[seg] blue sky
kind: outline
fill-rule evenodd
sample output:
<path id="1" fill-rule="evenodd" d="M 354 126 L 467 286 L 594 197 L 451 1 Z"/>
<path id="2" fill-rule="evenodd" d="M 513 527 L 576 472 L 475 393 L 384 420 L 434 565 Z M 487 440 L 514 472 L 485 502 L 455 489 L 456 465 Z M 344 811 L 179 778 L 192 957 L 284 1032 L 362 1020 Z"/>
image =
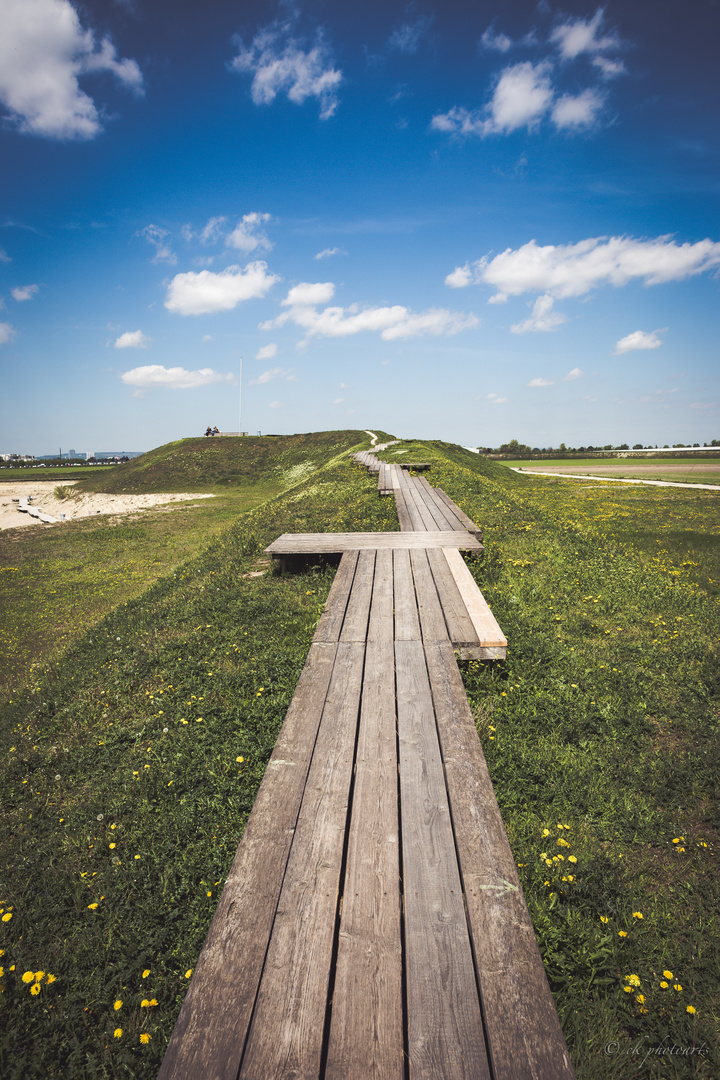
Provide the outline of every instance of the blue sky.
<path id="1" fill-rule="evenodd" d="M 61 448 L 143 450 L 214 426 L 238 429 L 241 361 L 243 430 L 279 433 L 374 425 L 397 434 L 493 446 L 514 437 L 532 445 L 700 442 L 720 437 L 718 147 L 718 7 L 712 0 L 617 3 L 476 2 L 335 4 L 162 0 L 0 0 L 0 359 L 5 393 L 0 451 L 41 454 Z"/>

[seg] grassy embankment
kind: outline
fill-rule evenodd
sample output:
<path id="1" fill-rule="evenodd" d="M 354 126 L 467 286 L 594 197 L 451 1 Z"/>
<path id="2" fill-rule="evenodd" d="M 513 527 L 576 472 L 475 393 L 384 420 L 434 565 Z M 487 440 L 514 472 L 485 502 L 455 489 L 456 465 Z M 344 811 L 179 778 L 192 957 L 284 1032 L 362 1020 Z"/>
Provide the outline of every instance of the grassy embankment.
<path id="1" fill-rule="evenodd" d="M 466 664 L 466 684 L 578 1076 L 717 1075 L 718 918 L 714 863 L 718 821 L 713 785 L 718 769 L 718 495 L 653 488 L 578 489 L 576 484 L 525 478 L 454 446 L 403 443 L 407 459 L 433 461 L 431 481 L 442 486 L 485 529 L 486 555 L 471 566 L 511 643 L 506 665 Z M 283 578 L 254 574 L 262 545 L 281 531 L 397 528 L 391 500 L 377 498 L 375 480 L 351 465 L 337 463 L 225 529 L 192 559 L 95 626 L 3 710 L 1 744 L 4 886 L 1 921 L 5 993 L 0 999 L 1 1073 L 10 1077 L 154 1076 L 240 834 L 300 669 L 332 576 L 326 569 Z M 681 1046 L 708 1044 L 710 1054 L 641 1059 L 631 1050 L 659 1045 L 667 1038 Z M 619 1051 L 608 1057 L 603 1048 L 615 1040 Z"/>
<path id="2" fill-rule="evenodd" d="M 370 439 L 361 431 L 337 431 L 285 437 L 189 439 L 169 444 L 113 469 L 94 470 L 74 488 L 59 484 L 60 489 L 124 494 L 188 492 L 213 494 L 214 498 L 152 508 L 124 518 L 95 517 L 49 526 L 31 526 L 0 532 L 0 692 L 12 692 L 49 658 L 60 654 L 75 638 L 120 602 L 137 596 L 247 511 L 294 485 L 358 442 L 367 447 Z M 42 470 L 35 470 L 32 479 L 47 479 Z M 65 470 L 65 481 L 76 476 Z"/>

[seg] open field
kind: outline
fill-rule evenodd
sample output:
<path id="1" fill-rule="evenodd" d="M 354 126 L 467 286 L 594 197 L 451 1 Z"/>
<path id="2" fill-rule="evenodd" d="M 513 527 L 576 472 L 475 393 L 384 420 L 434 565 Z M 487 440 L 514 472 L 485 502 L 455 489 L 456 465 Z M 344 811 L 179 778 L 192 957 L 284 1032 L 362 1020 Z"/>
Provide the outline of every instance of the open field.
<path id="1" fill-rule="evenodd" d="M 715 784 L 719 760 L 720 494 L 680 489 L 586 487 L 560 480 L 529 479 L 446 443 L 405 443 L 387 450 L 407 449 L 415 460 L 433 461 L 430 477 L 484 527 L 486 553 L 469 565 L 510 642 L 506 664 L 465 663 L 463 675 L 578 1077 L 697 1076 L 710 1080 L 720 1074 L 717 976 L 720 929 L 716 881 L 720 822 Z M 0 838 L 0 949 L 5 993 L 0 996 L 0 1073 L 12 1080 L 40 1077 L 154 1077 L 332 579 L 327 565 L 277 578 L 260 552 L 266 543 L 285 531 L 378 531 L 398 528 L 392 500 L 378 498 L 375 478 L 338 457 L 285 493 L 230 521 L 178 562 L 129 597 L 100 588 L 108 614 L 80 628 L 70 646 L 18 677 L 0 715 L 0 806 L 8 827 Z M 12 602 L 30 606 L 35 588 L 51 620 L 70 604 L 32 574 Z M 661 1045 L 666 1040 L 704 1052 L 638 1061 L 631 1048 Z M 610 1062 L 604 1047 L 616 1040 L 619 1049 Z M 141 537 L 126 546 L 140 553 Z"/>
<path id="2" fill-rule="evenodd" d="M 45 467 L 41 468 L 31 467 L 0 467 L 0 483 L 32 483 L 53 481 L 57 483 L 68 483 L 89 477 L 97 474 L 98 470 L 109 471 L 118 466 L 89 466 Z"/>
<path id="3" fill-rule="evenodd" d="M 675 482 L 720 484 L 720 460 L 687 459 L 671 461 L 655 458 L 601 461 L 584 458 L 572 460 L 527 461 L 505 461 L 501 464 L 511 467 L 518 467 L 527 472 L 537 471 L 542 472 L 572 473 L 584 475 L 639 479 L 667 480 Z"/>

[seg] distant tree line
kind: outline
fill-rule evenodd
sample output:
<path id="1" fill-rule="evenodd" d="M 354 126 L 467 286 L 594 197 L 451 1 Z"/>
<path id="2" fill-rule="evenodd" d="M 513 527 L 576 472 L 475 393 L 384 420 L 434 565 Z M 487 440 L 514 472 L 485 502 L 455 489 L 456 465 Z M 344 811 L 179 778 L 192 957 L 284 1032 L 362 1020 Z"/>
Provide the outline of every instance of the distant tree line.
<path id="1" fill-rule="evenodd" d="M 591 445 L 575 447 L 569 447 L 562 441 L 558 447 L 531 447 L 520 442 L 515 438 L 497 448 L 482 447 L 482 452 L 489 455 L 517 458 L 530 458 L 536 456 L 554 456 L 558 457 L 567 456 L 576 456 L 580 454 L 590 454 L 606 451 L 624 451 L 662 449 L 657 445 L 645 445 L 638 442 L 631 447 L 627 442 L 619 445 L 606 444 L 602 446 Z M 691 444 L 673 444 L 672 448 L 667 443 L 661 448 L 664 450 L 684 450 L 700 448 L 701 444 L 697 443 Z M 709 443 L 702 444 L 702 448 L 720 448 L 720 439 L 714 439 Z"/>

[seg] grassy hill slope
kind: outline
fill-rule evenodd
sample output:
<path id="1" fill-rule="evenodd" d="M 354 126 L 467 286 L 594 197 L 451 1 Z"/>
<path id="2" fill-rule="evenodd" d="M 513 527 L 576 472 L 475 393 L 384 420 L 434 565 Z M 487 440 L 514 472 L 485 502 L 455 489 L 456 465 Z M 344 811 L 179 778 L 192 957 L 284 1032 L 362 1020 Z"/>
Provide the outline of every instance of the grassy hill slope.
<path id="1" fill-rule="evenodd" d="M 108 493 L 171 492 L 183 491 L 202 492 L 238 486 L 269 486 L 279 492 L 297 484 L 315 470 L 327 465 L 334 457 L 352 449 L 368 448 L 371 440 L 364 430 L 341 430 L 281 436 L 190 438 L 164 445 L 128 462 L 83 481 L 79 486 L 86 491 L 100 491 Z M 393 438 L 385 433 L 377 433 L 382 438 Z"/>

